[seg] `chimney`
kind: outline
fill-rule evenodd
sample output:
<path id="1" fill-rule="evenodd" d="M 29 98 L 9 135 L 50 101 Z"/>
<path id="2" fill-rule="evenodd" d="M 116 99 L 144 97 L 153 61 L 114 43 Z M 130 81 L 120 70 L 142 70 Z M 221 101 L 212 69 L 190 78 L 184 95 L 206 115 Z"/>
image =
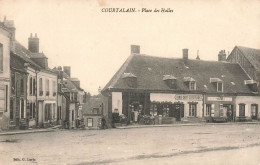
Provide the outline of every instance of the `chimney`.
<path id="1" fill-rule="evenodd" d="M 32 32 L 29 39 L 28 37 L 28 49 L 33 53 L 39 53 L 39 37 L 38 39 L 37 34 L 36 32 L 35 37 L 33 37 Z"/>
<path id="2" fill-rule="evenodd" d="M 4 22 L 3 22 L 6 27 L 7 27 L 10 32 L 11 36 L 11 49 L 14 50 L 15 48 L 15 32 L 16 30 L 15 25 L 13 20 L 6 20 L 6 16 L 4 19 Z"/>
<path id="3" fill-rule="evenodd" d="M 226 61 L 226 55 L 225 50 L 220 50 L 222 51 L 219 51 L 218 57 L 218 61 Z"/>
<path id="4" fill-rule="evenodd" d="M 71 67 L 69 66 L 63 66 L 63 70 L 70 78 L 71 76 Z"/>
<path id="5" fill-rule="evenodd" d="M 131 45 L 131 54 L 140 54 L 140 46 L 138 45 Z"/>
<path id="6" fill-rule="evenodd" d="M 183 58 L 185 61 L 188 60 L 188 49 L 183 49 Z"/>

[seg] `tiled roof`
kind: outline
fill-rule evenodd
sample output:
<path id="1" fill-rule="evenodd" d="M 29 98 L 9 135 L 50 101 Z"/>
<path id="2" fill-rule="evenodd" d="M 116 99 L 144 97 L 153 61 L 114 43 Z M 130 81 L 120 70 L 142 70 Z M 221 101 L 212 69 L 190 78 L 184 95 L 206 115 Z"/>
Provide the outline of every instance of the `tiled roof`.
<path id="1" fill-rule="evenodd" d="M 156 57 L 152 56 L 140 55 L 132 55 L 123 65 L 104 88 L 103 91 L 109 88 L 120 89 L 133 89 L 128 86 L 123 79 L 123 73 L 130 73 L 134 74 L 137 78 L 137 88 L 133 88 L 136 89 L 154 90 L 163 91 L 174 91 L 178 92 L 185 91 L 189 92 L 189 88 L 184 82 L 184 77 L 192 77 L 196 82 L 196 91 L 200 92 L 215 93 L 217 88 L 210 82 L 210 78 L 218 78 L 222 80 L 223 84 L 224 93 L 253 93 L 248 87 L 244 85 L 244 80 L 248 80 L 249 78 L 244 72 L 238 64 L 234 64 L 222 62 L 218 62 L 197 60 L 188 60 L 185 64 L 183 59 L 179 59 Z M 174 76 L 177 80 L 177 89 L 172 89 L 163 81 L 164 75 L 170 75 Z"/>
<path id="2" fill-rule="evenodd" d="M 15 50 L 12 50 L 13 53 L 23 59 L 27 62 L 34 66 L 38 68 L 38 69 L 41 68 L 41 67 L 32 60 L 30 58 L 30 53 L 32 53 L 17 41 L 15 41 Z"/>
<path id="3" fill-rule="evenodd" d="M 240 46 L 237 46 L 237 47 L 244 55 L 255 68 L 259 71 L 260 69 L 260 49 L 257 49 Z"/>

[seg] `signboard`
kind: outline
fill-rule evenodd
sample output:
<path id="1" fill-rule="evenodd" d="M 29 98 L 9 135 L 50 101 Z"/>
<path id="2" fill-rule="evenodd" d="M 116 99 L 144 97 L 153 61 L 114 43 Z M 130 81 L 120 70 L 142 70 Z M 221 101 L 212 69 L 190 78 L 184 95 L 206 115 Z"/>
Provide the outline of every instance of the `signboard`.
<path id="1" fill-rule="evenodd" d="M 208 97 L 207 100 L 210 101 L 232 101 L 232 97 L 221 97 L 223 98 L 219 97 Z"/>
<path id="2" fill-rule="evenodd" d="M 202 100 L 202 96 L 200 95 L 175 95 L 175 100 Z"/>

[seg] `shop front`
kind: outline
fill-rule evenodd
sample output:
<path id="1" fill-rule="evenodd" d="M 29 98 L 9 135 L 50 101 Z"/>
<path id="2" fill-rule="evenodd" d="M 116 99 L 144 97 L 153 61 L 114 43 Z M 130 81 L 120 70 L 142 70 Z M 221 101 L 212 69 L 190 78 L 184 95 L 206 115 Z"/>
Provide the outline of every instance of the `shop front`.
<path id="1" fill-rule="evenodd" d="M 235 121 L 235 96 L 221 96 L 211 95 L 207 95 L 206 97 L 205 95 L 204 114 L 206 121 L 211 122 L 211 121 L 216 122 L 222 122 L 231 121 Z"/>
<path id="2" fill-rule="evenodd" d="M 150 108 L 150 114 L 156 116 L 160 115 L 163 119 L 163 121 L 168 120 L 176 121 L 180 121 L 197 122 L 201 121 L 203 114 L 202 112 L 203 96 L 199 94 L 175 94 L 155 93 L 151 93 L 150 96 L 151 105 Z"/>
<path id="3" fill-rule="evenodd" d="M 259 108 L 260 104 L 260 96 L 237 96 L 236 99 L 236 116 L 235 116 L 237 121 L 241 121 L 256 120 L 260 120 Z"/>

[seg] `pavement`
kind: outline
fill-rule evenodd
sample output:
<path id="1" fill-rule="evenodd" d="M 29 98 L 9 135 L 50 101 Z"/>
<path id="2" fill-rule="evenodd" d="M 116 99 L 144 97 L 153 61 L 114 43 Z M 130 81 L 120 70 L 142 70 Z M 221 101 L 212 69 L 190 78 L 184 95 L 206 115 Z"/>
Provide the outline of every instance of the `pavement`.
<path id="1" fill-rule="evenodd" d="M 138 128 L 142 128 L 159 127 L 171 127 L 188 126 L 196 126 L 213 125 L 235 125 L 252 124 L 260 124 L 260 122 L 227 122 L 223 123 L 179 123 L 169 124 L 153 125 L 141 125 L 137 124 L 124 126 L 119 126 L 115 128 L 118 129 L 127 129 Z"/>
<path id="2" fill-rule="evenodd" d="M 51 132 L 55 131 L 55 129 L 51 129 L 47 128 L 49 129 L 36 129 L 22 130 L 12 130 L 4 131 L 0 132 L 0 136 L 7 135 L 23 134 L 33 133 L 46 132 Z"/>
<path id="3" fill-rule="evenodd" d="M 213 125 L 235 125 L 252 124 L 260 124 L 260 122 L 229 122 L 227 123 L 178 123 L 170 124 L 152 125 L 142 125 L 134 124 L 136 125 L 119 126 L 115 128 L 118 129 L 125 129 L 142 128 L 161 127 L 171 127 L 188 126 L 196 126 Z M 33 133 L 48 132 L 52 132 L 57 131 L 59 127 L 55 127 L 44 129 L 38 129 L 20 130 L 14 130 L 0 131 L 0 136 L 7 135 L 25 134 Z"/>

